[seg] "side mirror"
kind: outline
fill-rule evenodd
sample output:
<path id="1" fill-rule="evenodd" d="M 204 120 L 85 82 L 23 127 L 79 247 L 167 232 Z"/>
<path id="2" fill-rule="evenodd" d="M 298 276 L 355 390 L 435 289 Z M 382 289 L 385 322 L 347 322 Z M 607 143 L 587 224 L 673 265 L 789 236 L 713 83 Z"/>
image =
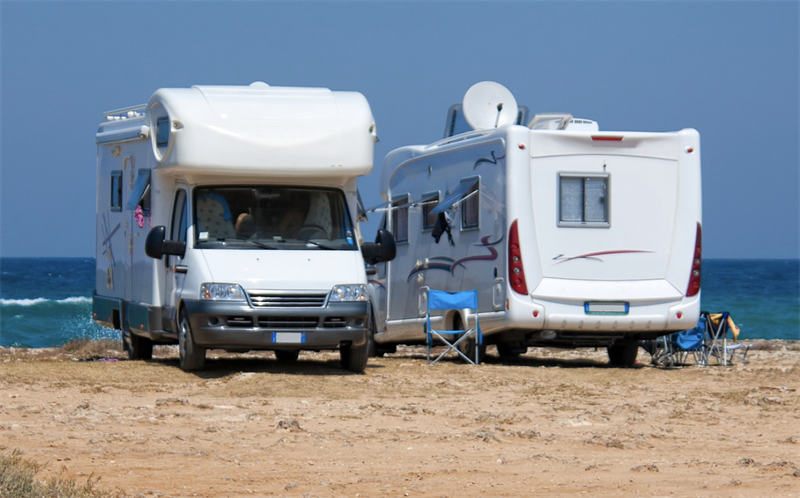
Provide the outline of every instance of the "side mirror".
<path id="1" fill-rule="evenodd" d="M 145 241 L 145 252 L 147 256 L 157 259 L 161 259 L 165 255 L 176 255 L 182 257 L 185 255 L 186 243 L 178 241 L 165 240 L 166 230 L 165 226 L 156 226 L 151 229 L 148 234 Z"/>
<path id="2" fill-rule="evenodd" d="M 376 236 L 375 243 L 364 243 L 361 247 L 362 254 L 366 263 L 372 265 L 377 263 L 390 261 L 396 257 L 396 244 L 393 235 L 385 229 L 380 229 Z"/>

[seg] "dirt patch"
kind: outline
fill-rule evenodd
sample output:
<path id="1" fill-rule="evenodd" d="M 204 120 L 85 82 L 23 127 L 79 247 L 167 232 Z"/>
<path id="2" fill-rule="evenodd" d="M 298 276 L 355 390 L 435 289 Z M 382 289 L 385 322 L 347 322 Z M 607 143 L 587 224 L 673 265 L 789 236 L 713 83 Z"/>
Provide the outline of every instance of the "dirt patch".
<path id="1" fill-rule="evenodd" d="M 398 353 L 370 360 L 364 376 L 342 371 L 335 353 L 303 353 L 297 365 L 279 365 L 270 353 L 234 355 L 212 352 L 206 370 L 193 375 L 179 370 L 175 348 L 157 348 L 153 362 L 126 361 L 117 349 L 104 346 L 87 356 L 86 351 L 0 349 L 0 447 L 21 450 L 25 457 L 48 466 L 38 476 L 58 475 L 81 482 L 92 474 L 102 485 L 139 497 L 359 496 L 629 496 L 800 496 L 800 368 L 800 349 L 792 341 L 769 341 L 768 345 L 751 351 L 748 365 L 672 368 L 654 368 L 643 350 L 636 368 L 609 368 L 604 350 L 535 350 L 503 365 L 490 349 L 486 364 L 476 367 L 446 360 L 432 367 L 425 366 L 424 348 L 399 348 Z"/>

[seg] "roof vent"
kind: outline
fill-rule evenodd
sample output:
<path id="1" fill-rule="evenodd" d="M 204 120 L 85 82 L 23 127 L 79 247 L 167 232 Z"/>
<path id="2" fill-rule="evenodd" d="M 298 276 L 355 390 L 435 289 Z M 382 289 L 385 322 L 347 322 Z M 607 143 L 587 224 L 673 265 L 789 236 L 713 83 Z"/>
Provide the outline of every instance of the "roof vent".
<path id="1" fill-rule="evenodd" d="M 250 87 L 259 88 L 269 88 L 269 86 L 267 83 L 260 81 L 255 81 L 249 85 Z"/>

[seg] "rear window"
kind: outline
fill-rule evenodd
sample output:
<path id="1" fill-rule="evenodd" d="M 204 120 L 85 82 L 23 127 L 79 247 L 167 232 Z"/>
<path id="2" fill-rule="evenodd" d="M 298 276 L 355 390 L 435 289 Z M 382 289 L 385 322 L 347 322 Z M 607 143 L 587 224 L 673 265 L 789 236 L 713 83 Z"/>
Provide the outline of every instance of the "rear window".
<path id="1" fill-rule="evenodd" d="M 585 174 L 559 173 L 558 226 L 565 227 L 609 228 L 609 176 L 605 174 Z"/>

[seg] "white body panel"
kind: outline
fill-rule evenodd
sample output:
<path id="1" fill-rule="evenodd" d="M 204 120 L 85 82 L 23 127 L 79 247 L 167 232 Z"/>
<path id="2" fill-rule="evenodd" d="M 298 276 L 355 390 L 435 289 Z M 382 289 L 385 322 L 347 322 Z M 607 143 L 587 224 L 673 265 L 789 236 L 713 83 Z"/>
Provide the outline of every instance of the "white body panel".
<path id="1" fill-rule="evenodd" d="M 694 327 L 700 312 L 700 293 L 686 298 L 701 215 L 701 182 L 698 132 L 689 129 L 674 133 L 598 132 L 595 122 L 590 126 L 563 129 L 534 129 L 513 125 L 458 135 L 431 145 L 402 147 L 388 154 L 383 164 L 382 193 L 388 202 L 407 195 L 413 206 L 408 211 L 408 245 L 399 245 L 396 259 L 380 267 L 378 276 L 372 280 L 378 318 L 378 343 L 422 342 L 425 288 L 453 291 L 478 289 L 482 328 L 487 341 L 541 343 L 544 334 L 555 346 L 607 345 L 615 340 L 651 337 Z M 479 228 L 461 229 L 464 202 L 450 209 L 454 246 L 449 245 L 445 234 L 438 244 L 422 226 L 422 205 L 415 205 L 431 191 L 451 191 L 460 181 L 479 176 Z M 604 183 L 604 222 L 565 222 L 559 209 L 569 209 L 568 196 L 561 205 L 562 182 L 601 179 Z M 516 220 L 527 294 L 515 292 L 509 284 L 509 230 Z M 586 312 L 587 303 L 621 302 L 629 306 L 624 313 L 604 315 Z M 385 223 L 397 235 L 396 217 L 388 215 Z M 452 314 L 443 317 L 445 327 L 452 325 Z M 445 272 L 436 263 L 449 262 Z"/>
<path id="2" fill-rule="evenodd" d="M 200 298 L 200 284 L 207 282 L 239 284 L 246 290 L 329 292 L 335 284 L 366 284 L 363 257 L 358 249 L 357 202 L 357 178 L 372 171 L 375 124 L 367 100 L 357 92 L 335 92 L 322 88 L 280 88 L 258 83 L 241 87 L 194 87 L 186 89 L 159 89 L 145 105 L 108 113 L 96 136 L 98 164 L 97 192 L 96 297 L 118 300 L 126 306 L 164 309 L 163 330 L 149 330 L 154 333 L 174 333 L 181 301 Z M 205 249 L 195 247 L 199 237 L 194 215 L 190 216 L 185 257 L 164 256 L 160 261 L 147 256 L 143 248 L 150 228 L 163 224 L 169 237 L 179 190 L 186 193 L 186 212 L 196 213 L 196 189 L 211 186 L 266 187 L 295 186 L 342 191 L 353 227 L 353 250 Z M 149 175 L 149 206 L 138 218 L 134 208 L 129 206 L 139 174 Z M 147 323 L 135 322 L 123 311 L 115 324 L 107 317 L 94 317 L 103 324 L 146 331 Z M 112 205 L 112 177 L 119 171 L 121 197 L 116 207 Z"/>

